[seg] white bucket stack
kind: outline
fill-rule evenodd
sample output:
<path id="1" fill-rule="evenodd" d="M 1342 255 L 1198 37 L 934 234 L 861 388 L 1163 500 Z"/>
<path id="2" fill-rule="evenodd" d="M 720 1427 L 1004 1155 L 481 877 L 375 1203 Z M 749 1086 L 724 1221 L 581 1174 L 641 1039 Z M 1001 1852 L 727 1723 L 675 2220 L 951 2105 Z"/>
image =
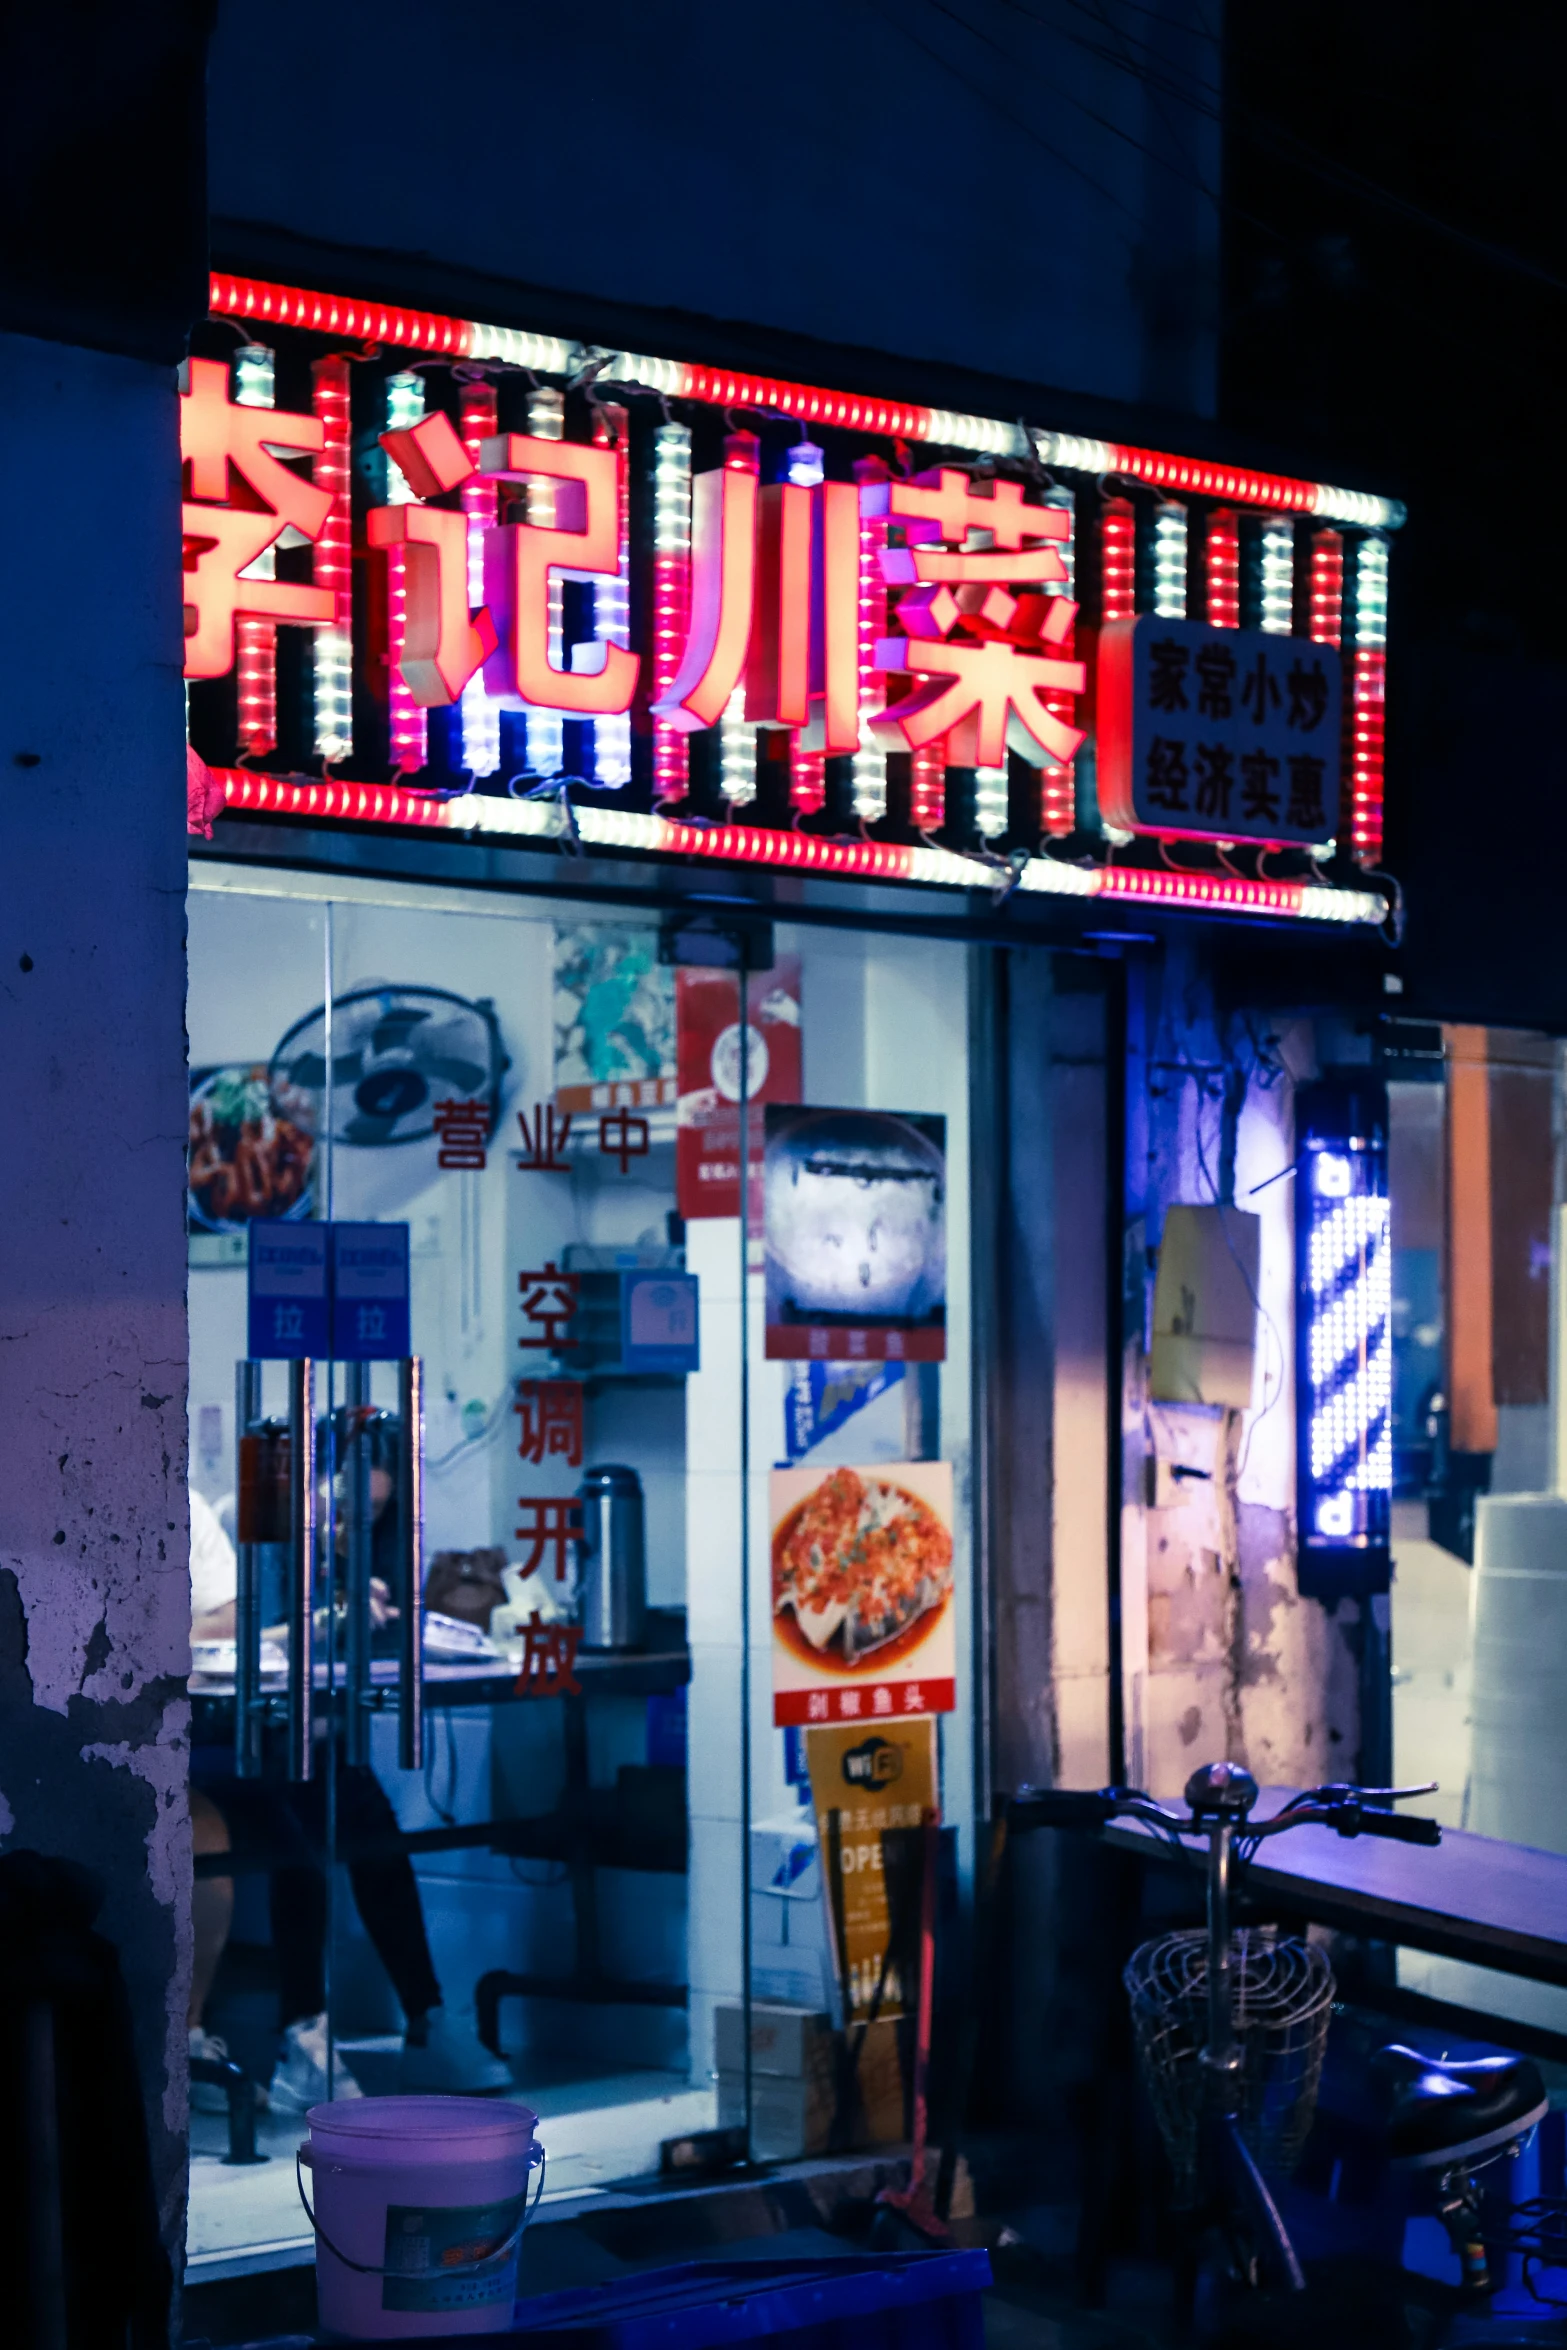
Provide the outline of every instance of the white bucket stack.
<path id="1" fill-rule="evenodd" d="M 1552 1494 L 1482 1496 L 1477 1507 L 1473 1597 L 1472 1759 L 1466 1825 L 1479 1834 L 1556 1852 L 1567 1852 L 1567 1522 L 1567 1498 Z"/>
<path id="2" fill-rule="evenodd" d="M 311 2181 L 320 2322 L 326 2336 L 354 2340 L 497 2332 L 511 2326 L 521 2237 L 527 2217 L 531 2171 L 544 2163 L 534 2113 L 518 2104 L 463 2097 L 371 2097 L 312 2107 L 308 2114 L 310 2138 L 300 2151 L 301 2170 Z"/>

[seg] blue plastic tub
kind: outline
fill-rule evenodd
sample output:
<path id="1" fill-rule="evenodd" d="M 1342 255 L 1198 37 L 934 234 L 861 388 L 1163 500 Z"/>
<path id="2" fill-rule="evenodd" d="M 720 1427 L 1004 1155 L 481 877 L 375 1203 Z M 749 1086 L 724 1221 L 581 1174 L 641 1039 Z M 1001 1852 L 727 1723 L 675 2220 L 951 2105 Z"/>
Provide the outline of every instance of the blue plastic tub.
<path id="1" fill-rule="evenodd" d="M 497 2350 L 699 2350 L 764 2341 L 781 2350 L 984 2350 L 981 2296 L 992 2281 L 988 2254 L 981 2249 L 862 2258 L 690 2263 L 518 2302 L 512 2331 L 483 2337 Z M 427 2337 L 421 2350 L 467 2350 L 474 2337 Z"/>

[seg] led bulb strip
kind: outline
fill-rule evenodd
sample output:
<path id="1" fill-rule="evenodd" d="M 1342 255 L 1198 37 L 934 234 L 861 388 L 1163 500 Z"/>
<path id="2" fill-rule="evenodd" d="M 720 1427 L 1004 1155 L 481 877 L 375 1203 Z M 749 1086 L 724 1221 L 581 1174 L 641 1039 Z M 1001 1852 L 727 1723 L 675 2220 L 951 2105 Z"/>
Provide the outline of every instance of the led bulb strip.
<path id="1" fill-rule="evenodd" d="M 315 483 L 330 493 L 333 503 L 312 551 L 314 584 L 331 591 L 334 607 L 333 623 L 315 630 L 312 637 L 314 720 L 314 750 L 327 762 L 348 757 L 353 748 L 352 525 L 350 494 L 351 452 L 350 378 L 348 360 L 334 355 L 315 361 L 312 370 L 314 411 L 323 428 L 324 446 L 314 465 Z"/>
<path id="2" fill-rule="evenodd" d="M 241 616 L 235 622 L 238 742 L 242 755 L 263 757 L 276 747 L 277 713 L 276 623 L 263 618 Z M 265 346 L 253 343 L 242 345 L 233 358 L 234 398 L 236 405 L 269 408 L 275 407 L 275 354 Z M 275 551 L 268 549 L 255 559 L 252 569 L 255 576 L 276 577 Z"/>
<path id="3" fill-rule="evenodd" d="M 480 778 L 498 773 L 501 760 L 499 704 L 487 693 L 482 669 L 464 687 L 459 705 L 462 762 L 469 775 Z M 461 487 L 460 501 L 467 528 L 469 604 L 475 610 L 485 602 L 485 538 L 498 519 L 498 487 L 495 479 L 476 471 Z M 479 466 L 484 440 L 498 432 L 498 405 L 494 388 L 488 384 L 464 385 L 460 403 L 461 437 L 471 464 Z"/>
<path id="4" fill-rule="evenodd" d="M 1037 457 L 1043 464 L 1094 474 L 1119 473 L 1158 488 L 1373 529 L 1400 527 L 1406 516 L 1401 502 L 1341 487 L 985 418 L 629 352 L 612 352 L 547 336 L 392 305 L 364 302 L 217 272 L 210 278 L 210 310 L 221 317 L 278 325 L 454 358 L 530 368 L 538 373 L 567 376 L 596 361 L 599 383 L 620 382 L 661 395 L 718 407 L 771 411 L 816 424 L 989 456 Z"/>
<path id="5" fill-rule="evenodd" d="M 417 774 L 426 766 L 428 754 L 428 714 L 409 689 L 401 671 L 406 642 L 408 576 L 406 548 L 394 545 L 386 550 L 388 705 L 390 764 L 397 775 Z M 418 424 L 424 413 L 424 384 L 418 374 L 395 374 L 387 379 L 385 415 L 387 431 L 407 430 Z M 385 464 L 387 502 L 394 505 L 414 503 L 414 492 L 398 465 L 388 458 Z"/>
<path id="6" fill-rule="evenodd" d="M 570 811 L 577 837 L 591 846 L 824 874 L 849 879 L 890 880 L 993 894 L 1009 871 L 991 861 L 938 847 L 846 839 L 736 824 L 699 824 L 633 811 L 579 804 Z M 558 841 L 566 836 L 566 820 L 557 802 L 472 794 L 449 798 L 390 785 L 274 778 L 246 769 L 212 769 L 228 811 L 406 826 L 462 834 Z M 1184 910 L 1356 926 L 1381 924 L 1387 902 L 1375 891 L 1306 883 L 1124 867 L 1078 865 L 1046 857 L 1031 857 L 1018 869 L 1017 888 L 1033 895 L 1140 902 Z"/>

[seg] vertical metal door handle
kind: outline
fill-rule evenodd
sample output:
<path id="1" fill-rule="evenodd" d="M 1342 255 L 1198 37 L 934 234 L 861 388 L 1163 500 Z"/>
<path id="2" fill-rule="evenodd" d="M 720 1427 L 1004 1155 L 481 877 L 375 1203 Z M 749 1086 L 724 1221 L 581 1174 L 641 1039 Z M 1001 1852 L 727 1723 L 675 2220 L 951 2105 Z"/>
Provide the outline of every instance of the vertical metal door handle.
<path id="1" fill-rule="evenodd" d="M 237 1515 L 235 1622 L 234 1767 L 237 1778 L 244 1779 L 260 1775 L 260 1736 L 261 1552 L 259 1543 L 244 1538 L 249 1530 L 245 1524 L 246 1498 L 243 1464 L 245 1439 L 261 1418 L 262 1364 L 256 1360 L 243 1360 L 236 1364 L 235 1437 L 235 1483 Z M 259 1505 L 260 1495 L 252 1492 L 250 1504 L 252 1511 Z"/>
<path id="2" fill-rule="evenodd" d="M 308 1782 L 313 1774 L 313 1606 L 316 1536 L 316 1479 L 313 1363 L 305 1358 L 289 1365 L 289 1436 L 288 1739 L 287 1778 L 294 1783 Z"/>
<path id="3" fill-rule="evenodd" d="M 422 1360 L 408 1357 L 399 1363 L 399 1411 L 402 1433 L 398 1464 L 399 1616 L 399 1767 L 404 1770 L 421 1769 L 424 1763 L 422 1618 L 423 1546 L 423 1459 Z"/>
<path id="4" fill-rule="evenodd" d="M 344 1755 L 348 1764 L 361 1765 L 369 1762 L 371 1665 L 371 1591 L 373 1548 L 370 1441 L 367 1417 L 371 1400 L 371 1376 L 368 1362 L 346 1365 L 346 1445 L 347 1489 Z"/>

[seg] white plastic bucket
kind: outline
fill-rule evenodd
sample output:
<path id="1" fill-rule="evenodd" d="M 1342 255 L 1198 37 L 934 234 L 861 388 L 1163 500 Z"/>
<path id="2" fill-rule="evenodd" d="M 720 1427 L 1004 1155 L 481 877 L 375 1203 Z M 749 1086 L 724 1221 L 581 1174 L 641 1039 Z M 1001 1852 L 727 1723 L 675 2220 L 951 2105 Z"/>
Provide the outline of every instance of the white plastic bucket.
<path id="1" fill-rule="evenodd" d="M 535 2138 L 537 2115 L 519 2104 L 453 2096 L 374 2097 L 315 2106 L 307 2114 L 311 2137 L 299 2150 L 299 2164 L 312 2175 L 313 2210 L 301 2177 L 301 2197 L 315 2227 L 319 2320 L 327 2338 L 360 2340 L 503 2331 L 511 2325 L 521 2235 L 527 2218 L 530 2172 L 538 2166 L 542 2192 L 544 2151 Z"/>

